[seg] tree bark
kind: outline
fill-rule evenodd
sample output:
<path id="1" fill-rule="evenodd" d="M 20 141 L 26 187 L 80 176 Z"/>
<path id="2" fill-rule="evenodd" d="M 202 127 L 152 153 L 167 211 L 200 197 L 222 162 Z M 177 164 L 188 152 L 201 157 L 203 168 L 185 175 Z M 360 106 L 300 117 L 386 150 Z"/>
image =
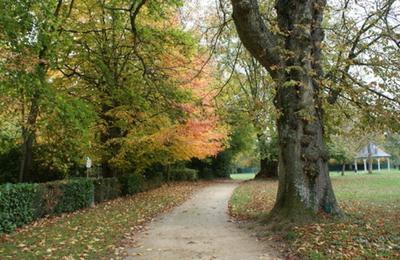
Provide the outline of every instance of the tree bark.
<path id="1" fill-rule="evenodd" d="M 272 140 L 272 138 L 267 141 L 262 133 L 262 129 L 257 128 L 258 133 L 257 137 L 259 145 L 259 154 L 261 158 L 260 161 L 260 171 L 255 175 L 255 179 L 269 179 L 278 177 L 278 160 L 277 149 L 278 143 Z M 258 126 L 258 122 L 253 122 L 254 126 Z"/>
<path id="2" fill-rule="evenodd" d="M 257 0 L 232 0 L 233 10 L 233 16 L 239 36 L 245 46 L 252 54 L 270 73 L 276 85 L 275 105 L 280 114 L 277 123 L 279 146 L 279 185 L 276 203 L 271 214 L 294 220 L 300 216 L 313 216 L 320 211 L 332 214 L 340 213 L 332 187 L 328 169 L 328 153 L 323 138 L 323 113 L 320 93 L 321 89 L 320 80 L 323 72 L 319 63 L 321 58 L 321 45 L 324 35 L 320 26 L 322 21 L 323 13 L 326 4 L 324 0 L 277 0 L 276 4 L 277 18 L 281 36 L 272 33 L 265 25 L 261 16 Z"/>
<path id="3" fill-rule="evenodd" d="M 27 120 L 26 124 L 22 128 L 22 136 L 23 142 L 21 148 L 21 160 L 19 174 L 19 182 L 30 181 L 32 177 L 31 175 L 33 159 L 34 148 L 34 144 L 36 137 L 36 124 L 40 109 L 39 104 L 40 97 L 41 95 L 40 90 L 41 86 L 34 86 L 34 93 L 31 99 L 31 103 Z M 46 83 L 46 66 L 44 62 L 40 62 L 37 67 L 37 74 L 39 78 L 39 81 L 42 86 Z M 43 59 L 47 50 L 48 49 L 44 47 L 39 54 L 39 58 Z"/>
<path id="4" fill-rule="evenodd" d="M 28 117 L 27 122 L 25 126 L 23 126 L 22 132 L 22 136 L 23 142 L 21 148 L 21 158 L 19 174 L 19 182 L 28 181 L 31 177 L 31 173 L 33 157 L 33 146 L 35 139 L 35 135 L 36 123 L 39 111 L 39 96 L 40 96 L 38 91 L 36 91 L 32 98 Z"/>
<path id="5" fill-rule="evenodd" d="M 371 143 L 369 143 L 367 147 L 368 151 L 368 159 L 367 157 L 368 163 L 368 174 L 372 174 L 373 169 L 372 168 L 373 166 L 372 151 Z"/>
<path id="6" fill-rule="evenodd" d="M 345 174 L 345 163 L 343 163 L 342 166 L 341 176 L 344 176 Z"/>

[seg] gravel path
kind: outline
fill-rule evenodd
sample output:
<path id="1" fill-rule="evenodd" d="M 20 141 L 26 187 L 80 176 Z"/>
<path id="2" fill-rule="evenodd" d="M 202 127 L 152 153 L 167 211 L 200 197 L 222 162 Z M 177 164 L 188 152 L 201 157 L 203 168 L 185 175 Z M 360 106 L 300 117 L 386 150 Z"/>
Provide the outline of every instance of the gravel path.
<path id="1" fill-rule="evenodd" d="M 163 260 L 198 259 L 226 259 L 233 260 L 270 259 L 277 259 L 276 255 L 268 252 L 275 252 L 264 242 L 258 242 L 255 237 L 250 235 L 248 230 L 238 228 L 236 224 L 229 221 L 229 217 L 227 213 L 227 207 L 230 196 L 238 183 L 226 182 L 224 183 L 216 183 L 205 188 L 196 193 L 192 198 L 171 212 L 156 219 L 150 224 L 148 230 L 140 234 L 138 239 L 136 248 L 127 249 L 128 257 L 125 259 L 146 259 L 150 260 L 157 259 Z"/>

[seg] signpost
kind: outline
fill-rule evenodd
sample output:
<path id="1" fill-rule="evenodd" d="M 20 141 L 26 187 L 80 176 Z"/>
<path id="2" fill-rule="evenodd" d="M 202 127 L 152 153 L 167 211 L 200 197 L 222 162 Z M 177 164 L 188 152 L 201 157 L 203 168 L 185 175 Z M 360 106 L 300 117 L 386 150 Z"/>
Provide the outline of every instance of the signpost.
<path id="1" fill-rule="evenodd" d="M 88 179 L 89 177 L 89 172 L 92 166 L 92 160 L 88 157 L 86 157 L 86 165 L 87 171 L 86 169 L 87 177 Z"/>

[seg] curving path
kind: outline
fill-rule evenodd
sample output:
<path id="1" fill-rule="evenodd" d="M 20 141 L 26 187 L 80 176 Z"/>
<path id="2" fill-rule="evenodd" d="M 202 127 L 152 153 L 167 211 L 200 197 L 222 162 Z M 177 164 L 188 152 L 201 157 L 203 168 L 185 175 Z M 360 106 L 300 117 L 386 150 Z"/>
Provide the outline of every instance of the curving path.
<path id="1" fill-rule="evenodd" d="M 229 221 L 229 217 L 227 213 L 227 206 L 230 197 L 237 184 L 233 182 L 225 182 L 211 185 L 199 191 L 190 199 L 180 206 L 176 208 L 171 212 L 156 219 L 149 225 L 149 229 L 139 235 L 136 248 L 131 248 L 127 249 L 128 255 L 126 259 L 170 260 L 191 259 L 226 259 L 233 260 L 270 259 L 278 259 L 274 253 L 268 253 L 275 251 L 263 242 L 258 242 L 256 238 L 250 235 L 247 230 L 238 228 L 237 225 Z"/>

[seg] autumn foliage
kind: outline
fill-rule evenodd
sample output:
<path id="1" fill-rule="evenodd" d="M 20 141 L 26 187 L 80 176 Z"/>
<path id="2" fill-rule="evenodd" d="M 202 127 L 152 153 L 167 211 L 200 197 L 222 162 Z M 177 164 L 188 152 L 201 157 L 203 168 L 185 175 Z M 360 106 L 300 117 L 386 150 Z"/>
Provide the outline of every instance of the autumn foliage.
<path id="1" fill-rule="evenodd" d="M 192 64 L 198 65 L 193 68 L 185 68 L 174 61 L 176 66 L 180 68 L 173 71 L 170 76 L 180 90 L 190 97 L 182 102 L 175 102 L 171 105 L 179 116 L 177 120 L 169 118 L 164 115 L 159 115 L 151 119 L 147 118 L 149 125 L 145 128 L 131 130 L 124 139 L 124 145 L 120 152 L 113 160 L 114 163 L 125 162 L 134 159 L 136 166 L 140 166 L 144 168 L 154 163 L 160 163 L 164 165 L 170 164 L 180 161 L 186 161 L 194 158 L 203 159 L 210 156 L 215 156 L 219 152 L 223 150 L 227 137 L 227 128 L 217 114 L 213 101 L 215 94 L 212 88 L 215 80 L 209 71 L 209 67 L 203 68 L 203 71 L 199 71 L 205 60 L 198 57 L 194 57 L 198 60 Z"/>

